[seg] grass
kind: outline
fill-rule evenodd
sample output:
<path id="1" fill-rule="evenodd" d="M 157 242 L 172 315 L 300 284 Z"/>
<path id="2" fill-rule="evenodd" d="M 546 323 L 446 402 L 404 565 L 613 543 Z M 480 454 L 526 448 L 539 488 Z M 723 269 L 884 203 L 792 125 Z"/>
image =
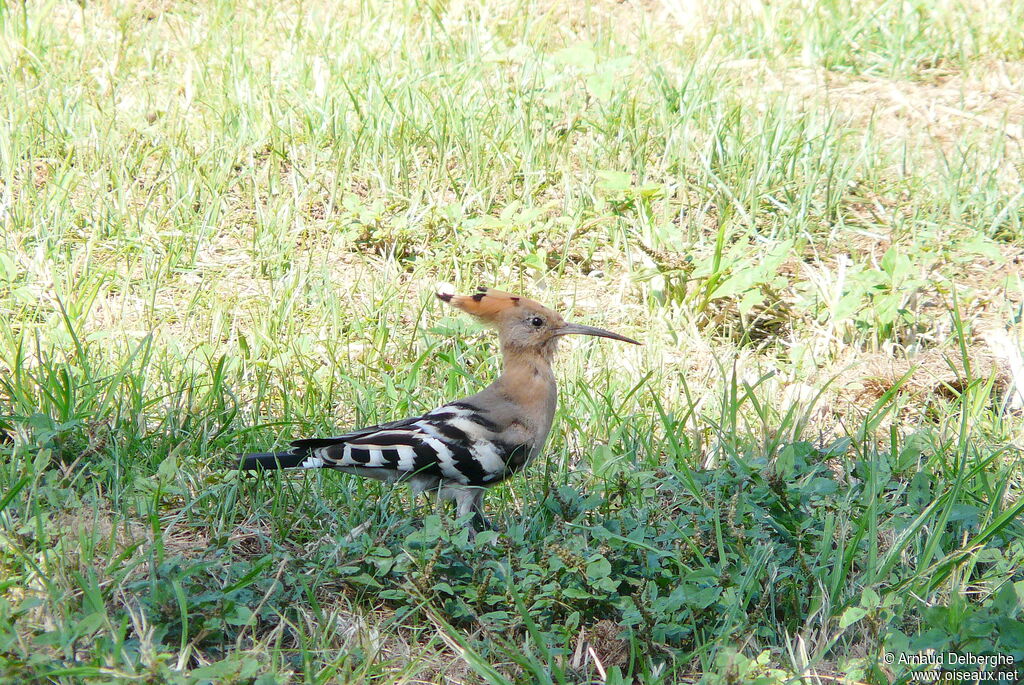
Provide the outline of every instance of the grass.
<path id="1" fill-rule="evenodd" d="M 920 668 L 904 658 L 933 650 L 1013 658 L 1006 675 L 1024 659 L 1022 302 L 1024 7 L 1019 2 L 763 2 L 219 3 L 143 1 L 0 3 L 0 655 L 2 680 L 22 682 L 763 682 L 908 682 Z M 407 416 L 488 383 L 498 363 L 493 336 L 432 300 L 435 281 L 518 289 L 573 316 L 643 340 L 643 348 L 576 340 L 559 355 L 560 405 L 544 459 L 487 498 L 501 533 L 470 541 L 449 512 L 419 511 L 404 492 L 330 473 L 239 477 L 232 453 L 283 445 L 292 437 Z"/>

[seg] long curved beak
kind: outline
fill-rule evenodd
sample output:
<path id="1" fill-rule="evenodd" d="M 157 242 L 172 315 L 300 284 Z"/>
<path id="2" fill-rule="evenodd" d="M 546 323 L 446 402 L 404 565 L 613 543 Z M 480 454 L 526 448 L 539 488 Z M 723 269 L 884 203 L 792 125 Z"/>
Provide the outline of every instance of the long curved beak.
<path id="1" fill-rule="evenodd" d="M 607 330 L 595 327 L 577 324 L 567 323 L 559 329 L 556 335 L 560 336 L 563 335 L 574 334 L 587 335 L 608 338 L 633 344 L 640 345 L 641 343 L 632 339 Z"/>

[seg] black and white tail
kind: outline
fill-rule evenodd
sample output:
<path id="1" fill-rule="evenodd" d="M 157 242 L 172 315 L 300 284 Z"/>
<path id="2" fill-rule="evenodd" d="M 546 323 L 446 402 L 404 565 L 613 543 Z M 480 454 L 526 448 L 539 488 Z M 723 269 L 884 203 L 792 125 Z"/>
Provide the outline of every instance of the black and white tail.
<path id="1" fill-rule="evenodd" d="M 307 457 L 290 451 L 274 452 L 253 453 L 240 455 L 241 461 L 239 466 L 240 470 L 270 470 L 300 467 Z"/>

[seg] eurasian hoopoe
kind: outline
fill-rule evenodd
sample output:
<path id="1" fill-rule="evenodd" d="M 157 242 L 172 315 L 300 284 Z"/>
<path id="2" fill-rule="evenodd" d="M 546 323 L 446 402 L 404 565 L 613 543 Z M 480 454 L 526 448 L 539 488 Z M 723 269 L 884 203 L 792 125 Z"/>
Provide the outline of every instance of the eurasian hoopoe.
<path id="1" fill-rule="evenodd" d="M 460 516 L 472 513 L 475 527 L 488 525 L 482 509 L 483 492 L 527 466 L 541 451 L 551 427 L 556 406 L 557 386 L 551 366 L 559 337 L 570 334 L 599 336 L 636 344 L 634 340 L 600 328 L 568 323 L 557 313 L 532 300 L 481 287 L 472 297 L 439 292 L 436 297 L 474 316 L 498 329 L 504 369 L 497 380 L 476 394 L 446 404 L 423 415 L 365 428 L 335 437 L 295 440 L 290 451 L 242 454 L 241 469 L 328 468 L 388 482 L 407 481 L 415 494 L 435 492 L 441 499 L 454 499 Z"/>

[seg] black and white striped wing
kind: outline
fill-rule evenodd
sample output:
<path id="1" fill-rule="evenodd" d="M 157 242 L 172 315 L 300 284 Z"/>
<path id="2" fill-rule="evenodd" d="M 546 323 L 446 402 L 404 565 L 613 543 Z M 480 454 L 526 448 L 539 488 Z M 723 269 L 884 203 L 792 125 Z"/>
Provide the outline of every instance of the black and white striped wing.
<path id="1" fill-rule="evenodd" d="M 366 429 L 339 437 L 296 441 L 292 446 L 305 457 L 297 466 L 308 468 L 337 468 L 389 480 L 420 474 L 464 485 L 479 486 L 491 485 L 507 477 L 511 458 L 518 451 L 517 446 L 509 446 L 496 439 L 496 426 L 471 405 L 451 403 L 420 417 Z"/>

